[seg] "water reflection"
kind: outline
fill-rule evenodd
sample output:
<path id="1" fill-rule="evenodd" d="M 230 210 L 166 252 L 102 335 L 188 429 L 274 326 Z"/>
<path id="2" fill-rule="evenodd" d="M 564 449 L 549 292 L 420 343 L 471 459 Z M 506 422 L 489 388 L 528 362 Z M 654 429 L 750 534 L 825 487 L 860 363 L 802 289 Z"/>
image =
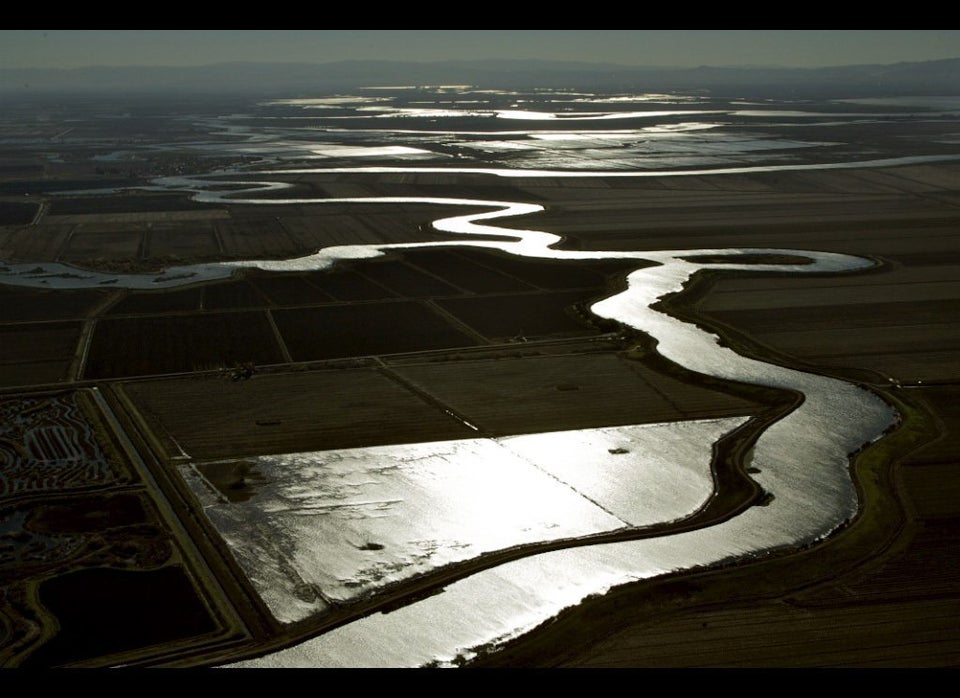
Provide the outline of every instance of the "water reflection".
<path id="1" fill-rule="evenodd" d="M 98 274 L 56 264 L 4 265 L 0 282 L 44 288 L 88 288 L 107 283 L 126 288 L 181 286 L 227 276 L 241 266 L 277 271 L 325 268 L 337 260 L 373 257 L 391 249 L 461 245 L 494 248 L 522 256 L 559 259 L 638 259 L 658 263 L 629 274 L 627 290 L 594 304 L 593 312 L 651 334 L 664 357 L 703 375 L 803 392 L 804 403 L 760 435 L 751 455 L 756 480 L 774 499 L 712 528 L 662 538 L 557 551 L 511 562 L 449 585 L 444 592 L 391 612 L 365 618 L 246 666 L 409 666 L 468 657 L 475 648 L 517 636 L 587 596 L 657 574 L 749 556 L 821 539 L 857 513 L 857 494 L 848 469 L 848 455 L 894 424 L 894 411 L 874 395 L 854 385 L 745 358 L 720 345 L 716 336 L 651 308 L 662 297 L 679 291 L 700 268 L 790 271 L 797 273 L 843 272 L 871 266 L 870 260 L 833 253 L 756 248 L 621 252 L 553 250 L 560 237 L 543 231 L 499 228 L 489 221 L 543 210 L 540 205 L 502 201 L 416 197 L 341 199 L 258 198 L 256 194 L 290 186 L 261 173 L 262 180 L 233 183 L 229 191 L 214 177 L 166 178 L 156 188 L 190 190 L 199 201 L 239 204 L 421 203 L 478 207 L 480 212 L 439 219 L 432 225 L 454 239 L 429 243 L 332 247 L 299 259 L 248 261 L 175 267 L 161 274 Z M 671 510 L 645 510 L 636 503 L 665 492 L 663 484 L 611 488 L 608 477 L 641 477 L 644 467 L 630 441 L 615 433 L 593 478 L 555 457 L 537 467 L 537 437 L 440 448 L 429 445 L 380 449 L 372 456 L 341 452 L 322 469 L 336 475 L 338 489 L 319 475 L 320 465 L 302 455 L 259 461 L 263 489 L 246 501 L 207 510 L 277 618 L 288 622 L 323 611 L 330 599 L 375 588 L 410 573 L 475 557 L 497 547 L 551 535 L 554 525 L 562 537 L 680 515 L 705 496 L 697 477 L 665 500 Z M 329 168 L 322 172 L 476 172 L 506 177 L 549 176 L 585 177 L 588 173 L 526 170 L 415 168 Z M 867 162 L 672 172 L 602 172 L 593 176 L 674 176 L 865 166 Z M 513 514 L 490 530 L 490 484 L 529 478 L 514 490 Z M 489 478 L 478 474 L 477 463 L 490 467 L 489 448 L 516 448 L 515 455 L 539 470 L 517 464 Z M 808 264 L 736 264 L 738 254 L 802 257 Z M 610 434 L 595 433 L 585 441 L 564 437 L 570 449 L 608 445 Z M 198 471 L 183 471 L 200 497 L 211 497 Z M 658 443 L 701 447 L 711 439 L 662 439 Z M 683 461 L 668 450 L 665 461 L 652 468 L 659 474 Z M 524 492 L 549 492 L 539 509 Z M 894 159 L 902 164 L 945 158 L 933 156 Z M 408 448 L 425 448 L 411 461 L 403 459 Z M 734 426 L 718 423 L 711 440 Z M 468 464 L 455 478 L 451 475 L 462 458 Z M 318 172 L 312 169 L 284 170 L 283 174 Z M 401 534 L 398 520 L 410 529 Z"/>
<path id="2" fill-rule="evenodd" d="M 696 512 L 712 495 L 711 444 L 746 419 L 725 419 L 580 430 L 489 439 L 474 439 L 249 458 L 259 473 L 251 496 L 233 500 L 208 478 L 209 466 L 182 465 L 180 471 L 276 618 L 289 623 L 322 613 L 330 602 L 349 601 L 438 568 L 520 545 L 577 537 L 684 518 Z M 318 593 L 304 600 L 304 584 Z"/>

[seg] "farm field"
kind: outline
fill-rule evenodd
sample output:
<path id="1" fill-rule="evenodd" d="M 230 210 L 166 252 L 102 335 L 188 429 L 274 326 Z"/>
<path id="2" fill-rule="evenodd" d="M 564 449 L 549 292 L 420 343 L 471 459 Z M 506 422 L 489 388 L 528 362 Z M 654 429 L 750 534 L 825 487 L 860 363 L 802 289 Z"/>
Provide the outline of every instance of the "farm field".
<path id="1" fill-rule="evenodd" d="M 717 336 L 720 345 L 759 362 L 852 382 L 895 408 L 898 427 L 858 451 L 851 466 L 861 509 L 827 540 L 659 577 L 595 594 L 509 642 L 456 660 L 477 667 L 957 666 L 958 656 L 960 517 L 960 387 L 960 165 L 950 161 L 858 167 L 705 173 L 696 158 L 725 156 L 727 129 L 759 141 L 818 142 L 816 159 L 830 160 L 819 129 L 801 123 L 728 126 L 692 145 L 677 139 L 697 174 L 643 170 L 641 176 L 555 176 L 540 168 L 595 158 L 621 166 L 644 149 L 668 148 L 644 126 L 613 152 L 564 123 L 556 151 L 529 135 L 481 135 L 496 120 L 463 117 L 471 132 L 420 135 L 433 171 L 401 171 L 407 160 L 306 155 L 294 145 L 340 132 L 284 128 L 275 159 L 254 157 L 214 128 L 178 122 L 168 149 L 112 173 L 92 157 L 107 146 L 64 144 L 77 158 L 57 163 L 38 150 L 15 169 L 0 169 L 0 283 L 0 327 L 0 549 L 12 563 L 0 562 L 0 666 L 214 666 L 263 661 L 332 631 L 431 601 L 462 579 L 541 550 L 540 540 L 431 568 L 430 554 L 458 541 L 417 541 L 417 553 L 371 540 L 329 536 L 373 576 L 424 570 L 405 582 L 379 584 L 371 595 L 327 599 L 300 576 L 292 545 L 275 569 L 302 602 L 325 610 L 288 623 L 270 614 L 254 564 L 266 527 L 248 539 L 218 527 L 238 505 L 277 494 L 255 463 L 272 463 L 276 473 L 310 453 L 321 493 L 300 491 L 294 475 L 291 500 L 328 497 L 317 510 L 388 513 L 393 500 L 355 502 L 346 495 L 377 475 L 377 464 L 350 465 L 399 445 L 416 455 L 396 457 L 397 490 L 435 487 L 430 468 L 448 465 L 458 447 L 434 454 L 421 445 L 497 440 L 564 432 L 716 422 L 747 425 L 703 448 L 715 491 L 690 518 L 614 535 L 673 533 L 778 503 L 753 484 L 753 438 L 802 399 L 793 391 L 705 376 L 662 358 L 650 334 L 591 313 L 591 304 L 629 290 L 628 275 L 665 266 L 640 254 L 669 250 L 702 267 L 682 289 L 658 300 L 654 308 Z M 549 259 L 463 243 L 501 243 L 489 228 L 447 233 L 436 221 L 471 214 L 506 232 L 542 231 L 558 236 L 553 250 L 624 253 L 615 259 Z M 758 252 L 743 270 L 721 269 L 728 249 L 776 249 L 786 264 L 808 249 L 871 259 L 869 270 L 830 274 L 749 269 L 777 257 Z M 349 256 L 325 267 L 304 262 L 284 271 L 238 266 L 229 277 L 189 282 L 196 264 L 300 259 L 338 246 L 383 246 L 380 257 Z M 854 132 L 891 156 L 914 152 L 895 128 L 863 123 Z M 399 137 L 353 113 L 336 124 L 373 149 Z M 211 171 L 235 168 L 198 188 L 198 201 L 164 178 Z M 183 282 L 127 287 L 128 278 L 184 267 Z M 544 208 L 506 217 L 491 202 L 522 202 Z M 789 145 L 772 149 L 771 163 L 808 162 Z M 927 127 L 946 149 L 954 126 L 945 118 Z M 66 288 L 88 270 L 107 275 L 88 287 Z M 215 157 L 198 157 L 191 143 L 205 133 Z M 611 442 L 597 456 L 614 461 L 630 451 Z M 246 182 L 253 177 L 292 186 L 261 191 Z M 370 197 L 429 197 L 430 201 L 364 202 Z M 323 460 L 343 457 L 343 474 L 331 475 Z M 504 178 L 490 172 L 511 167 L 532 173 Z M 160 139 L 166 119 L 142 125 Z M 423 132 L 438 128 L 425 117 L 410 117 Z M 92 118 L 76 135 L 105 129 Z M 754 161 L 741 152 L 727 166 Z"/>

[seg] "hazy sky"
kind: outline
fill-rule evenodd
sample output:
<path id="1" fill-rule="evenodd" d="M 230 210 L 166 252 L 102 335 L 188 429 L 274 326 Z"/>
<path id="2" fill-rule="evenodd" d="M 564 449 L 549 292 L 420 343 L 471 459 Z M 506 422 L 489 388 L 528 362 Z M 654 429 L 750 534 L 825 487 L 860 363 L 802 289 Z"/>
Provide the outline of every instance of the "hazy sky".
<path id="1" fill-rule="evenodd" d="M 960 30 L 0 30 L 0 68 L 73 67 L 96 65 L 195 65 L 234 61 L 302 62 L 321 63 L 349 59 L 371 59 L 428 61 L 451 59 L 528 58 L 598 62 L 656 66 L 755 65 L 809 67 L 960 58 Z"/>

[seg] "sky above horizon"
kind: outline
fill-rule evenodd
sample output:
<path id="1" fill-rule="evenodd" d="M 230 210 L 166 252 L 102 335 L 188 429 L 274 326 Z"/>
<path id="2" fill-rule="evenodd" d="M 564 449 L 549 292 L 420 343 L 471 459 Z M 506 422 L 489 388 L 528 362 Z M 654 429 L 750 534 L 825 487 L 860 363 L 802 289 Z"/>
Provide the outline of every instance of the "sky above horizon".
<path id="1" fill-rule="evenodd" d="M 748 65 L 796 67 L 817 67 L 960 58 L 960 30 L 89 30 L 0 30 L 0 68 L 72 68 L 90 66 L 186 66 L 238 61 L 323 63 L 347 60 L 431 61 L 489 59 L 531 59 L 576 61 L 657 67 L 676 67 Z"/>

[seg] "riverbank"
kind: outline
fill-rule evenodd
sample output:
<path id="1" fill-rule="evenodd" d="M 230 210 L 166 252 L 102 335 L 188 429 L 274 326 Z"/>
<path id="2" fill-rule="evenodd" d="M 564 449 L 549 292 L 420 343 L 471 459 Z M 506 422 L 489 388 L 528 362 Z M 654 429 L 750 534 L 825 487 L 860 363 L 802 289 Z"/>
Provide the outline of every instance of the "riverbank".
<path id="1" fill-rule="evenodd" d="M 763 227 L 763 238 L 877 256 L 876 269 L 850 277 L 788 279 L 782 275 L 729 272 L 701 276 L 670 310 L 719 333 L 730 346 L 773 362 L 866 383 L 896 407 L 903 420 L 897 431 L 858 455 L 855 466 L 863 508 L 851 525 L 824 543 L 805 550 L 735 568 L 695 573 L 634 585 L 590 601 L 499 651 L 476 661 L 473 666 L 620 667 L 955 666 L 960 578 L 949 562 L 958 550 L 958 418 L 953 407 L 960 365 L 949 336 L 957 322 L 952 271 L 957 260 L 955 189 L 940 178 L 956 170 L 949 166 L 935 171 L 908 169 L 856 173 L 860 179 L 900 189 L 898 211 L 883 204 L 857 222 L 792 208 L 777 221 L 743 217 L 742 226 L 725 216 L 708 223 L 709 207 L 681 215 L 700 219 L 694 240 L 752 241 Z M 909 212 L 910 192 L 940 191 L 930 205 Z M 678 219 L 662 217 L 644 222 L 644 230 L 658 226 L 683 234 Z M 574 217 L 561 215 L 565 231 L 583 235 Z M 841 183 L 827 176 L 805 180 L 808 186 Z M 594 227 L 593 243 L 617 238 Z"/>
<path id="2" fill-rule="evenodd" d="M 917 589 L 943 578 L 943 567 L 909 567 L 909 577 L 904 577 L 904 566 L 944 539 L 923 540 L 923 531 L 931 524 L 916 513 L 923 508 L 921 486 L 904 487 L 901 471 L 912 454 L 945 434 L 943 427 L 923 402 L 901 391 L 886 389 L 882 396 L 896 407 L 902 419 L 895 432 L 857 454 L 851 463 L 861 497 L 861 510 L 850 524 L 825 542 L 719 568 L 675 574 L 613 590 L 567 610 L 534 631 L 469 663 L 469 667 L 592 668 L 795 667 L 950 666 L 958 635 L 955 625 L 956 597 L 940 593 L 916 595 Z"/>
<path id="3" fill-rule="evenodd" d="M 955 209 L 947 175 L 933 166 L 843 174 L 850 190 L 882 178 L 885 187 L 901 186 L 897 193 L 858 195 L 839 194 L 837 174 L 753 174 L 730 185 L 725 195 L 697 196 L 698 206 L 682 211 L 668 207 L 650 212 L 655 203 L 691 201 L 685 196 L 719 180 L 704 176 L 691 177 L 668 193 L 654 178 L 641 185 L 624 183 L 600 195 L 593 183 L 571 181 L 557 205 L 519 220 L 529 227 L 560 232 L 582 250 L 616 250 L 740 248 L 760 241 L 770 249 L 822 249 L 875 258 L 882 263 L 873 272 L 830 276 L 798 274 L 792 279 L 749 271 L 720 273 L 695 315 L 724 335 L 726 343 L 779 364 L 867 383 L 884 394 L 903 384 L 918 406 L 929 405 L 944 425 L 939 444 L 950 443 L 948 399 L 957 376 L 938 367 L 954 365 L 949 357 L 933 368 L 925 358 L 934 353 L 951 357 L 949 340 L 956 321 L 949 308 L 956 293 L 949 273 L 956 260 Z M 954 511 L 944 505 L 931 506 L 933 481 L 947 479 L 953 451 L 941 448 L 932 456 L 911 446 L 902 453 L 877 452 L 895 472 L 873 472 L 881 489 L 904 480 L 900 535 L 890 544 L 869 537 L 896 525 L 897 519 L 863 519 L 864 538 L 851 541 L 850 561 L 839 578 L 832 553 L 822 559 L 819 551 L 835 551 L 862 518 L 826 543 L 797 554 L 676 578 L 669 577 L 612 593 L 603 627 L 591 620 L 566 627 L 575 637 L 587 627 L 578 657 L 541 644 L 530 659 L 495 652 L 485 659 L 510 665 L 620 663 L 626 667 L 656 664 L 650 649 L 639 649 L 622 624 L 625 602 L 638 603 L 641 615 L 631 618 L 635 628 L 649 628 L 650 617 L 666 620 L 663 608 L 679 609 L 669 622 L 682 623 L 709 616 L 696 632 L 710 629 L 713 620 L 731 612 L 733 632 L 751 633 L 750 613 L 763 613 L 771 603 L 771 615 L 798 613 L 802 618 L 860 608 L 843 595 L 890 564 L 917 554 L 928 562 L 937 558 L 932 551 L 950 550 Z M 938 608 L 938 617 L 955 618 L 951 571 L 927 564 L 923 570 L 938 575 L 937 597 L 905 575 L 896 589 L 900 598 L 911 595 L 924 608 Z M 867 589 L 872 605 L 896 611 L 892 596 Z M 437 386 L 454 386 L 468 364 L 460 361 Z M 854 341 L 863 334 L 874 339 L 868 363 L 856 360 L 864 350 Z M 203 293 L 202 298 L 224 297 L 229 304 L 246 302 L 238 286 L 228 294 Z M 715 663 L 736 662 L 733 642 L 722 645 Z M 841 650 L 855 652 L 856 635 L 836 638 Z M 581 610 L 567 611 L 545 629 L 560 628 Z M 683 655 L 683 661 L 699 666 L 713 662 L 697 653 Z M 794 656 L 782 647 L 768 661 L 774 664 Z M 804 324 L 815 320 L 814 341 L 805 341 Z M 625 633 L 609 646 L 600 640 L 613 630 Z M 776 187 L 805 189 L 796 196 L 770 190 Z M 840 652 L 830 657 L 842 663 L 857 662 Z M 920 616 L 919 626 L 937 627 L 929 616 Z M 894 461 L 914 466 L 909 476 Z M 244 206 L 236 206 L 231 214 L 242 218 Z M 278 330 L 266 327 L 262 337 L 269 338 Z M 556 387 L 555 394 L 567 395 L 575 391 Z M 900 340 L 907 335 L 916 340 L 908 347 Z M 102 307 L 93 302 L 82 317 Z M 680 608 L 691 608 L 692 617 L 680 615 Z M 802 568 L 802 560 L 813 560 L 811 569 Z M 532 182 L 517 189 L 545 187 Z M 570 387 L 568 377 L 553 385 Z M 538 631 L 530 642 L 544 643 Z M 678 635 L 685 644 L 691 630 Z M 751 577 L 760 568 L 760 583 Z M 50 294 L 36 291 L 37 300 Z M 716 256 L 701 258 L 715 264 Z"/>

